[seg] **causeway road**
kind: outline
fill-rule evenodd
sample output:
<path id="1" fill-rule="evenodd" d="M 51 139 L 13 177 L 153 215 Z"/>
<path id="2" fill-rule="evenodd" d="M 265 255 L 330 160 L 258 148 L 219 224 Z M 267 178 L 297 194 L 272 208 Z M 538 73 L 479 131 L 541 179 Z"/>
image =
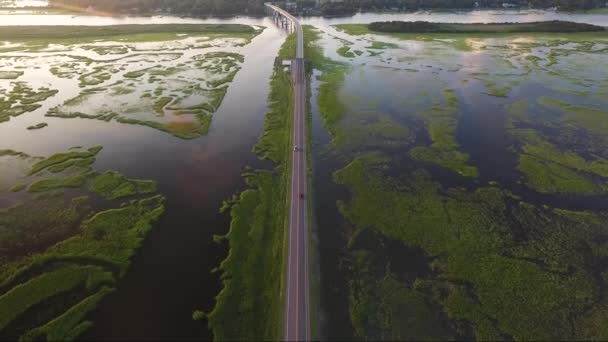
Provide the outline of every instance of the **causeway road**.
<path id="1" fill-rule="evenodd" d="M 294 93 L 294 103 L 292 139 L 293 145 L 292 153 L 291 182 L 288 235 L 288 257 L 286 269 L 286 283 L 284 320 L 284 341 L 310 341 L 309 281 L 308 245 L 309 243 L 308 228 L 307 193 L 306 137 L 305 133 L 306 125 L 305 117 L 306 93 L 304 62 L 303 33 L 301 25 L 297 19 L 282 9 L 272 5 L 268 4 L 269 7 L 291 22 L 296 34 L 296 57 L 291 63 L 291 74 Z"/>

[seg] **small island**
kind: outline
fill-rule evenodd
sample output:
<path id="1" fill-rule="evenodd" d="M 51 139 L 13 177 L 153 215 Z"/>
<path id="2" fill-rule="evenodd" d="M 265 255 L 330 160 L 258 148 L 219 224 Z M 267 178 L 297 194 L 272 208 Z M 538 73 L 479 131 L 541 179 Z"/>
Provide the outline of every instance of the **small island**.
<path id="1" fill-rule="evenodd" d="M 375 22 L 369 24 L 367 28 L 371 31 L 380 32 L 407 33 L 525 33 L 562 33 L 585 32 L 599 32 L 606 31 L 606 27 L 582 23 L 555 20 L 553 21 L 545 21 L 525 23 L 436 23 L 424 21 L 397 21 Z"/>
<path id="2" fill-rule="evenodd" d="M 44 122 L 31 126 L 27 127 L 28 130 L 38 130 L 48 126 L 48 124 Z"/>

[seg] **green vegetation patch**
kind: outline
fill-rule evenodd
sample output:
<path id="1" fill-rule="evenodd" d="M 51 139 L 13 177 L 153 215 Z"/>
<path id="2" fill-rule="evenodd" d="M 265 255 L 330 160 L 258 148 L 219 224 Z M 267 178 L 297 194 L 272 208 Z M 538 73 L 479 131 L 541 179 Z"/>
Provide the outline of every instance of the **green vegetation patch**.
<path id="1" fill-rule="evenodd" d="M 44 123 L 39 123 L 35 125 L 29 126 L 26 128 L 29 130 L 38 130 L 44 128 L 48 126 L 48 124 L 43 122 Z"/>
<path id="2" fill-rule="evenodd" d="M 103 39 L 123 42 L 156 41 L 176 40 L 185 37 L 182 35 L 203 36 L 211 34 L 224 34 L 231 36 L 246 35 L 251 38 L 259 33 L 250 26 L 237 24 L 168 24 L 158 25 L 152 24 L 150 25 L 118 25 L 96 26 L 28 26 L 28 30 L 24 30 L 19 27 L 4 26 L 0 27 L 0 40 L 16 41 L 20 42 L 24 41 L 30 44 L 41 44 L 45 41 L 54 40 L 55 43 L 68 44 L 79 44 L 84 40 L 89 41 Z"/>
<path id="3" fill-rule="evenodd" d="M 98 146 L 85 150 L 80 148 L 35 160 L 30 170 L 23 170 L 23 174 L 10 191 L 20 191 L 27 188 L 30 193 L 23 193 L 24 200 L 11 207 L 0 210 L 0 339 L 75 340 L 91 327 L 92 323 L 86 320 L 88 313 L 94 310 L 98 302 L 114 288 L 118 279 L 127 271 L 131 259 L 155 221 L 164 212 L 164 198 L 156 194 L 156 183 L 152 181 L 129 179 L 114 171 L 95 173 L 90 171 L 96 155 L 102 148 Z M 103 200 L 113 200 L 130 196 L 131 200 L 118 203 L 92 201 L 84 184 L 90 184 L 91 191 L 99 194 Z M 7 156 L 20 156 L 16 151 L 5 151 L 0 154 Z M 56 178 L 44 178 L 51 173 Z M 73 188 L 69 193 L 65 188 Z"/>
<path id="4" fill-rule="evenodd" d="M 364 130 L 379 120 L 361 120 L 356 101 L 367 104 L 365 111 L 396 111 L 395 119 L 417 136 L 428 134 L 430 146 L 369 145 L 362 139 L 346 153 L 337 146 L 328 146 L 341 165 L 334 174 L 335 182 L 350 191 L 350 196 L 341 196 L 337 206 L 349 223 L 343 232 L 351 237 L 337 264 L 346 276 L 345 296 L 356 338 L 366 340 L 504 340 L 605 339 L 608 333 L 604 323 L 608 318 L 605 283 L 608 278 L 605 268 L 597 264 L 608 252 L 606 241 L 608 213 L 602 209 L 583 211 L 556 209 L 550 205 L 585 207 L 586 195 L 605 195 L 607 176 L 603 102 L 595 95 L 603 86 L 602 73 L 587 65 L 599 61 L 605 47 L 606 32 L 559 34 L 488 32 L 473 33 L 380 33 L 387 36 L 410 40 L 423 51 L 412 58 L 398 58 L 399 63 L 421 63 L 418 76 L 425 82 L 437 78 L 450 88 L 436 101 L 432 90 L 416 92 L 422 99 L 403 91 L 404 101 L 383 101 L 376 108 L 374 93 L 368 97 L 364 90 L 348 99 L 350 88 L 359 91 L 355 81 L 367 81 L 366 76 L 348 75 L 350 84 L 335 87 L 333 99 L 342 97 L 339 119 L 326 126 L 336 142 L 341 130 L 355 132 L 359 127 L 348 120 L 362 121 Z M 478 181 L 448 176 L 422 163 L 412 163 L 401 151 L 409 149 L 412 159 L 436 164 L 474 178 L 478 172 L 461 151 L 456 136 L 460 115 L 461 100 L 479 98 L 479 89 L 494 98 L 484 98 L 471 109 L 487 111 L 474 122 L 498 137 L 479 140 L 500 143 L 509 161 L 513 157 L 513 170 L 506 170 L 507 179 L 521 171 L 522 182 L 543 196 L 514 185 L 514 193 L 501 187 L 510 180 L 479 185 Z M 569 90 L 563 97 L 530 99 L 531 94 L 552 92 L 540 83 Z M 337 25 L 348 34 L 375 34 L 365 25 Z M 446 64 L 447 57 L 472 61 L 475 72 L 466 71 L 467 66 Z M 401 251 L 409 255 L 410 250 L 420 251 L 422 260 L 399 260 Z M 371 233 L 383 237 L 376 247 L 369 237 Z M 412 103 L 423 108 L 414 112 L 406 110 Z M 508 139 L 502 139 L 503 118 Z M 506 103 L 506 118 L 501 108 L 491 109 Z M 393 254 L 392 245 L 399 245 L 397 256 Z"/>
<path id="5" fill-rule="evenodd" d="M 161 64 L 146 65 L 142 63 L 143 68 L 126 72 L 123 76 L 129 80 L 121 80 L 109 85 L 103 86 L 113 75 L 127 68 L 132 60 L 126 60 L 122 57 L 109 63 L 103 61 L 95 62 L 107 64 L 94 66 L 91 71 L 79 75 L 80 86 L 84 88 L 79 95 L 67 100 L 63 104 L 50 109 L 45 115 L 66 118 L 87 118 L 107 121 L 115 120 L 121 123 L 147 126 L 166 132 L 183 139 L 191 139 L 199 137 L 207 133 L 211 122 L 212 115 L 220 106 L 228 90 L 228 87 L 240 69 L 244 59 L 242 55 L 230 52 L 214 51 L 194 56 L 175 66 L 168 66 Z M 142 61 L 148 64 L 171 61 L 184 56 L 180 53 L 150 54 L 141 55 Z M 111 97 L 112 101 L 106 101 Z"/>
<path id="6" fill-rule="evenodd" d="M 528 185 L 538 191 L 545 192 L 569 193 L 587 195 L 606 192 L 606 177 L 608 177 L 608 161 L 601 159 L 588 161 L 571 151 L 562 151 L 545 139 L 534 130 L 511 130 L 513 135 L 517 137 L 522 144 L 518 169 L 524 173 L 528 180 Z"/>
<path id="7" fill-rule="evenodd" d="M 4 71 L 0 70 L 0 79 L 8 79 L 13 80 L 18 78 L 24 74 L 24 72 L 22 71 Z"/>
<path id="8" fill-rule="evenodd" d="M 44 179 L 36 181 L 31 184 L 28 189 L 29 192 L 42 192 L 55 189 L 64 188 L 78 188 L 82 186 L 86 180 L 86 176 L 82 175 L 76 175 L 70 177 L 55 179 Z"/>
<path id="9" fill-rule="evenodd" d="M 387 49 L 398 48 L 398 45 L 393 43 L 384 42 L 378 41 L 371 41 L 371 42 L 370 46 L 366 47 L 366 49 Z"/>
<path id="10" fill-rule="evenodd" d="M 551 98 L 543 97 L 538 100 L 539 104 L 549 108 L 560 109 L 564 114 L 562 119 L 565 123 L 578 126 L 596 134 L 606 134 L 608 131 L 608 111 L 582 106 L 573 105 L 567 102 Z"/>
<path id="11" fill-rule="evenodd" d="M 407 245 L 422 248 L 429 256 L 434 258 L 433 269 L 440 274 L 409 284 L 435 304 L 442 306 L 452 319 L 451 330 L 463 337 L 470 328 L 478 340 L 503 338 L 526 339 L 584 338 L 585 334 L 579 327 L 597 323 L 600 316 L 588 315 L 587 307 L 602 309 L 604 305 L 598 290 L 601 281 L 594 277 L 603 271 L 589 267 L 591 261 L 579 255 L 577 245 L 584 242 L 594 244 L 593 239 L 606 233 L 606 215 L 560 211 L 539 208 L 523 202 L 508 205 L 508 197 L 497 188 L 481 188 L 471 192 L 459 189 L 442 190 L 425 172 L 415 170 L 406 177 L 392 177 L 383 166 L 390 162 L 390 158 L 376 154 L 364 154 L 335 174 L 336 181 L 351 189 L 352 199 L 338 204 L 341 211 L 358 229 L 373 227 L 389 238 L 402 241 Z M 519 226 L 527 229 L 524 241 L 514 239 Z M 370 317 L 379 317 L 381 310 L 369 313 Z M 385 325 L 384 331 L 390 335 L 392 326 Z M 363 328 L 364 337 L 374 331 Z M 577 317 L 573 322 L 569 317 Z M 459 322 L 467 322 L 464 327 Z"/>
<path id="12" fill-rule="evenodd" d="M 355 56 L 355 54 L 354 53 L 350 51 L 350 47 L 348 46 L 340 46 L 342 47 L 338 48 L 336 52 L 341 56 L 347 58 L 354 58 Z"/>
<path id="13" fill-rule="evenodd" d="M 223 289 L 216 298 L 216 304 L 212 312 L 208 314 L 209 326 L 216 340 L 278 340 L 282 335 L 283 282 L 284 274 L 284 250 L 288 199 L 291 125 L 293 96 L 290 76 L 279 68 L 275 68 L 271 83 L 271 91 L 269 97 L 270 109 L 266 116 L 264 133 L 253 149 L 260 158 L 271 160 L 277 164 L 275 170 L 258 170 L 244 175 L 249 188 L 229 202 L 225 203 L 223 210 L 230 209 L 231 221 L 229 231 L 225 237 L 228 241 L 230 249 L 228 256 L 221 264 Z M 280 56 L 287 58 L 295 53 L 295 45 L 288 39 L 281 49 Z"/>
<path id="14" fill-rule="evenodd" d="M 96 176 L 91 180 L 90 189 L 93 192 L 109 200 L 112 200 L 135 195 L 149 194 L 156 192 L 156 182 L 149 180 L 144 180 L 128 179 L 118 172 L 110 170 Z"/>
<path id="15" fill-rule="evenodd" d="M 426 122 L 427 130 L 432 142 L 431 147 L 415 147 L 410 151 L 410 155 L 416 160 L 433 163 L 452 170 L 466 177 L 478 177 L 478 171 L 476 167 L 467 165 L 468 155 L 458 150 L 459 145 L 456 140 L 455 136 L 457 121 L 457 115 L 459 110 L 458 103 L 458 99 L 453 90 L 447 89 L 443 92 L 445 99 L 445 106 L 437 105 L 425 112 L 419 114 Z"/>
<path id="16" fill-rule="evenodd" d="M 519 147 L 519 157 L 518 170 L 524 173 L 528 186 L 540 192 L 551 193 L 564 193 L 582 195 L 604 194 L 607 190 L 608 178 L 608 161 L 598 156 L 586 160 L 574 151 L 558 147 L 550 142 L 544 135 L 531 128 L 517 128 L 518 124 L 529 122 L 529 117 L 532 113 L 531 104 L 526 100 L 521 100 L 510 105 L 506 108 L 510 114 L 506 126 L 512 136 L 517 139 Z M 606 115 L 600 111 L 583 107 L 573 106 L 565 102 L 547 98 L 541 98 L 538 102 L 543 106 L 568 111 L 560 120 L 570 125 L 574 125 L 588 129 L 595 133 L 599 133 L 602 129 L 584 125 L 585 119 L 573 119 L 578 115 L 584 118 L 592 118 L 600 124 L 597 116 Z"/>
<path id="17" fill-rule="evenodd" d="M 58 90 L 52 90 L 48 88 L 42 87 L 36 90 L 32 89 L 30 86 L 23 82 L 12 82 L 12 89 L 7 93 L 0 92 L 0 122 L 7 121 L 9 120 L 11 116 L 18 116 L 25 113 L 34 111 L 42 106 L 38 102 L 42 102 L 58 93 Z"/>
<path id="18" fill-rule="evenodd" d="M 102 150 L 103 146 L 95 146 L 81 152 L 81 150 L 55 154 L 45 159 L 40 161 L 33 165 L 31 170 L 30 175 L 36 174 L 46 169 L 59 165 L 65 165 L 65 163 L 70 162 L 77 159 L 89 159 L 94 157 Z M 62 168 L 58 171 L 62 171 L 66 168 Z"/>

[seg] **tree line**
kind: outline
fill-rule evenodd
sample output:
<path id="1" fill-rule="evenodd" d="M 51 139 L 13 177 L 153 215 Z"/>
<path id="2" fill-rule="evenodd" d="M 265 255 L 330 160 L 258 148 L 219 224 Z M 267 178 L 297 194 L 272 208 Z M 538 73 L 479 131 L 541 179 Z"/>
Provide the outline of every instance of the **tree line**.
<path id="1" fill-rule="evenodd" d="M 469 9 L 478 6 L 484 8 L 501 8 L 504 2 L 520 7 L 545 8 L 555 7 L 561 10 L 569 11 L 574 10 L 585 10 L 605 6 L 607 0 L 345 0 L 341 2 L 327 2 L 322 5 L 323 13 L 330 15 L 343 13 L 344 14 L 353 13 L 359 10 L 384 10 L 388 9 L 409 10 L 432 9 Z"/>
<path id="2" fill-rule="evenodd" d="M 117 13 L 147 14 L 156 12 L 195 16 L 204 16 L 213 15 L 217 16 L 243 14 L 260 15 L 264 13 L 264 2 L 269 0 L 50 0 L 50 6 L 65 6 L 76 7 L 84 9 L 91 8 L 102 11 Z M 562 10 L 582 10 L 605 6 L 607 0 L 345 0 L 340 2 L 322 2 L 319 9 L 325 15 L 351 14 L 359 10 L 374 10 L 397 9 L 401 10 L 471 8 L 477 6 L 494 8 L 501 7 L 505 2 L 524 7 L 544 8 L 557 7 Z M 299 8 L 315 7 L 317 2 L 313 0 L 296 0 Z"/>
<path id="3" fill-rule="evenodd" d="M 49 0 L 49 5 L 55 7 L 66 7 L 84 9 L 93 9 L 106 12 L 115 13 L 146 14 L 155 13 L 168 13 L 180 15 L 199 16 L 217 16 L 243 14 L 251 14 L 255 15 L 264 13 L 264 3 L 268 0 Z"/>
<path id="4" fill-rule="evenodd" d="M 603 27 L 589 24 L 555 20 L 553 21 L 530 22 L 524 23 L 492 23 L 488 24 L 472 23 L 438 23 L 422 21 L 397 21 L 375 22 L 369 24 L 368 27 L 371 31 L 382 32 L 415 33 L 472 33 L 507 32 L 511 33 L 520 32 L 558 32 L 562 33 L 566 32 L 598 32 L 607 30 Z"/>

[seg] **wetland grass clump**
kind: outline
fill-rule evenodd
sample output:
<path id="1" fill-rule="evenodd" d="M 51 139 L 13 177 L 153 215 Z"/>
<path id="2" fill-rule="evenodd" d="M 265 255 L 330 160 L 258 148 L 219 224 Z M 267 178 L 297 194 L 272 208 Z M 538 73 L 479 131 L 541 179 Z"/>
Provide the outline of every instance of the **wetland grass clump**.
<path id="1" fill-rule="evenodd" d="M 39 103 L 57 94 L 59 90 L 53 90 L 45 87 L 41 87 L 36 90 L 32 89 L 26 82 L 11 82 L 12 88 L 4 97 L 0 92 L 0 123 L 9 120 L 11 116 L 18 116 L 28 112 L 34 111 L 41 107 Z"/>
<path id="2" fill-rule="evenodd" d="M 371 41 L 371 45 L 365 48 L 368 49 L 389 49 L 398 48 L 398 45 L 393 43 L 384 42 L 378 41 Z"/>
<path id="3" fill-rule="evenodd" d="M 26 128 L 29 130 L 38 130 L 44 128 L 48 126 L 48 123 L 43 122 L 35 125 L 29 126 Z"/>
<path id="4" fill-rule="evenodd" d="M 355 54 L 354 53 L 350 51 L 350 47 L 348 46 L 342 46 L 338 48 L 336 52 L 341 56 L 347 58 L 354 58 L 355 56 Z"/>
<path id="5" fill-rule="evenodd" d="M 452 170 L 465 177 L 478 177 L 478 171 L 476 167 L 467 164 L 468 160 L 468 155 L 458 150 L 459 145 L 455 137 L 459 107 L 458 99 L 455 93 L 452 89 L 447 89 L 442 92 L 445 99 L 445 106 L 436 105 L 430 109 L 419 114 L 422 119 L 426 121 L 427 130 L 432 142 L 430 147 L 419 146 L 414 148 L 410 151 L 410 155 L 417 160 L 436 164 Z"/>
<path id="6" fill-rule="evenodd" d="M 570 150 L 564 146 L 560 148 L 549 141 L 545 135 L 535 129 L 529 128 L 518 128 L 518 125 L 529 122 L 528 116 L 532 111 L 532 104 L 525 100 L 521 100 L 506 107 L 509 115 L 506 126 L 511 135 L 518 140 L 519 160 L 517 169 L 525 175 L 526 183 L 530 188 L 543 193 L 558 193 L 576 195 L 592 195 L 603 194 L 608 191 L 608 160 L 596 155 L 586 158 L 581 157 L 576 151 Z M 601 121 L 601 116 L 606 114 L 598 110 L 578 106 L 574 106 L 562 101 L 542 97 L 538 102 L 542 106 L 565 111 L 565 115 L 558 117 L 557 122 L 551 125 L 563 123 L 580 127 L 588 130 L 593 133 L 603 132 L 600 122 L 593 126 L 592 122 Z M 580 118 L 591 118 L 592 123 Z"/>
<path id="7" fill-rule="evenodd" d="M 34 175 L 48 168 L 55 166 L 77 159 L 88 159 L 93 158 L 104 148 L 101 146 L 95 146 L 85 150 L 81 150 L 73 151 L 62 153 L 58 153 L 51 156 L 45 159 L 40 161 L 33 165 L 29 175 Z"/>
<path id="8" fill-rule="evenodd" d="M 29 186 L 28 189 L 29 192 L 42 192 L 56 189 L 65 188 L 78 188 L 82 186 L 86 180 L 86 176 L 82 175 L 76 175 L 70 177 L 55 179 L 44 179 L 36 181 Z"/>
<path id="9" fill-rule="evenodd" d="M 164 211 L 164 198 L 156 194 L 156 182 L 130 179 L 114 171 L 99 173 L 90 173 L 90 167 L 101 147 L 94 147 L 87 150 L 79 149 L 53 155 L 33 164 L 31 171 L 21 179 L 30 179 L 29 190 L 40 193 L 15 206 L 0 210 L 0 339 L 17 340 L 75 340 L 93 325 L 86 318 L 101 299 L 113 290 L 118 279 L 124 275 L 129 266 L 131 258 L 140 246 L 151 226 Z M 108 202 L 101 205 L 104 209 L 100 210 L 98 201 L 91 201 L 85 183 L 89 184 L 103 199 L 114 200 L 129 196 L 130 200 L 119 203 Z M 19 155 L 14 151 L 5 151 L 7 155 Z M 50 173 L 57 177 L 50 179 L 43 178 Z M 14 185 L 26 188 L 26 184 L 20 183 Z M 61 190 L 74 187 L 69 193 Z"/>
<path id="10" fill-rule="evenodd" d="M 8 71 L 0 70 L 0 79 L 5 79 L 14 80 L 18 78 L 24 74 L 24 72 L 22 71 Z"/>
<path id="11" fill-rule="evenodd" d="M 129 179 L 117 172 L 111 170 L 95 176 L 91 179 L 90 189 L 91 191 L 109 200 L 113 200 L 130 196 L 148 194 L 156 192 L 156 182 L 149 180 L 143 180 Z"/>
<path id="12" fill-rule="evenodd" d="M 338 183 L 349 187 L 352 198 L 338 204 L 344 216 L 359 229 L 373 227 L 389 238 L 422 248 L 428 256 L 434 258 L 433 266 L 439 275 L 404 283 L 404 308 L 399 309 L 400 300 L 390 299 L 391 293 L 375 301 L 393 303 L 396 310 L 402 310 L 413 305 L 407 294 L 412 291 L 434 305 L 444 308 L 451 320 L 465 320 L 477 339 L 494 339 L 506 336 L 516 339 L 586 338 L 588 332 L 579 328 L 589 325 L 596 325 L 608 316 L 608 311 L 602 311 L 596 275 L 601 271 L 589 266 L 592 261 L 579 257 L 577 244 L 590 242 L 606 233 L 607 215 L 581 212 L 554 211 L 522 202 L 514 204 L 498 187 L 480 188 L 472 192 L 461 189 L 442 189 L 426 172 L 418 170 L 405 177 L 395 178 L 386 174 L 382 167 L 389 159 L 380 155 L 368 154 L 359 157 L 335 174 Z M 384 324 L 375 320 L 354 320 L 355 331 L 360 332 L 359 337 L 374 339 L 384 336 L 393 339 L 401 338 L 393 328 L 401 322 L 395 321 L 398 316 L 388 315 L 389 321 Z M 464 337 L 468 328 L 452 323 L 447 331 L 456 336 Z M 525 241 L 518 241 L 514 235 L 520 225 L 525 225 L 531 233 L 525 237 Z M 364 293 L 354 292 L 350 302 L 354 309 Z M 365 317 L 379 317 L 380 311 L 365 311 Z M 601 315 L 587 311 L 588 306 L 600 310 Z M 442 326 L 441 322 L 435 320 L 434 326 Z M 578 317 L 573 323 L 567 317 Z M 417 338 L 428 336 L 423 331 Z"/>

